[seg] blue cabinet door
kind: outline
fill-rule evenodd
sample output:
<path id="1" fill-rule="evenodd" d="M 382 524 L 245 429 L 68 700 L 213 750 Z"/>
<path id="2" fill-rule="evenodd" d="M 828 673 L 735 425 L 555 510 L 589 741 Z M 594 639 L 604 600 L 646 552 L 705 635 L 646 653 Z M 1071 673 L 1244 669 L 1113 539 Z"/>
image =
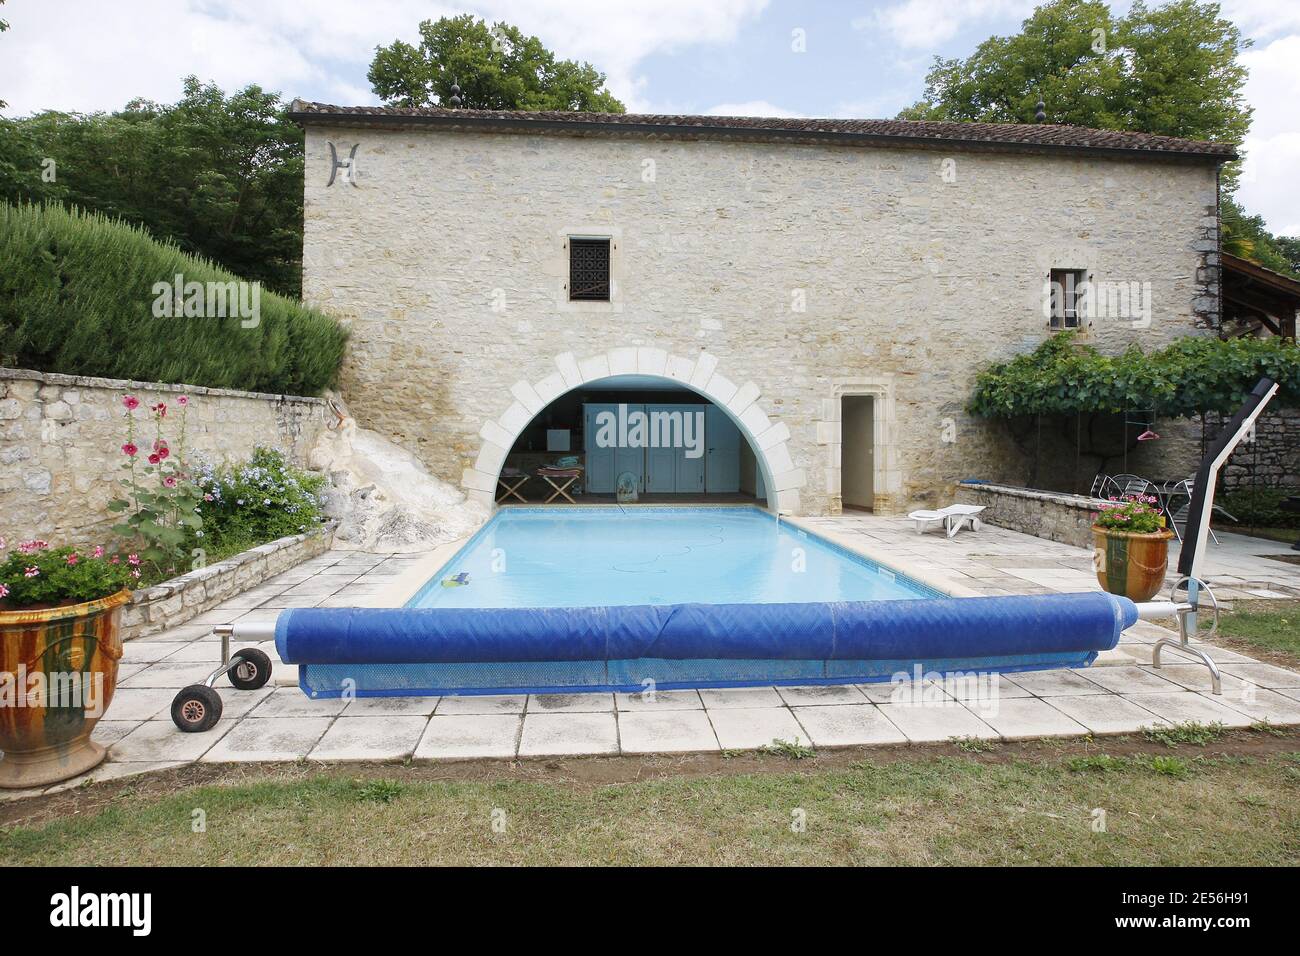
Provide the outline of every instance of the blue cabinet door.
<path id="1" fill-rule="evenodd" d="M 706 411 L 705 448 L 705 487 L 709 493 L 738 493 L 740 480 L 739 455 L 741 436 L 738 428 L 728 415 L 715 405 L 708 405 Z"/>

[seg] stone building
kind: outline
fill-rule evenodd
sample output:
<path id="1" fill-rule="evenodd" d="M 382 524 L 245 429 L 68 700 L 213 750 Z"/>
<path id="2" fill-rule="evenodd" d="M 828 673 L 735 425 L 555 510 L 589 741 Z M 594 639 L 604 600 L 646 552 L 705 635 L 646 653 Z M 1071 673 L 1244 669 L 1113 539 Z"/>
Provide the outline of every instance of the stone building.
<path id="1" fill-rule="evenodd" d="M 1030 350 L 1060 329 L 1078 326 L 1081 339 L 1106 351 L 1155 346 L 1216 326 L 1220 307 L 1217 205 L 1218 169 L 1235 154 L 1229 145 L 1060 126 L 509 112 L 333 106 L 297 101 L 292 115 L 306 130 L 304 298 L 351 325 L 342 391 L 361 423 L 402 442 L 441 477 L 459 481 L 477 499 L 493 501 L 502 471 L 526 473 L 538 463 L 592 450 L 588 409 L 626 404 L 647 410 L 714 404 L 713 421 L 736 426 L 739 462 L 707 460 L 700 494 L 737 490 L 796 514 L 836 513 L 847 503 L 890 513 L 950 500 L 957 480 L 1010 478 L 1007 438 L 964 412 L 975 376 L 985 365 Z M 668 490 L 694 488 L 695 472 L 645 453 L 643 475 L 627 465 L 646 496 L 664 479 Z"/>

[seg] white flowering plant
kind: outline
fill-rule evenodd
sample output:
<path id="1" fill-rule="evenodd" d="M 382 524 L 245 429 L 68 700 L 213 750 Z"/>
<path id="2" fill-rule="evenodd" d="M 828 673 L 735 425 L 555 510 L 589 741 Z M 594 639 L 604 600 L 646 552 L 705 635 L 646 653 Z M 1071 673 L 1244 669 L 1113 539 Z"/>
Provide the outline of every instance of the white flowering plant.
<path id="1" fill-rule="evenodd" d="M 324 476 L 300 469 L 288 462 L 280 451 L 258 446 L 248 461 L 232 466 L 200 466 L 196 482 L 203 496 L 197 508 L 204 519 L 196 546 L 212 553 L 227 554 L 286 536 L 305 532 L 322 521 Z"/>

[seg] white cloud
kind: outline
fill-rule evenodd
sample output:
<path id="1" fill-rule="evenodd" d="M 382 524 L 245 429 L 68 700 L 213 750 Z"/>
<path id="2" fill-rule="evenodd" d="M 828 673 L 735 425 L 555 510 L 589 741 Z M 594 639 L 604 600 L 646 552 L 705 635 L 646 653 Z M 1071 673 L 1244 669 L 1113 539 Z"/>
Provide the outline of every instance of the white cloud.
<path id="1" fill-rule="evenodd" d="M 1245 36 L 1253 38 L 1258 42 L 1272 38 L 1280 34 L 1300 32 L 1300 5 L 1291 0 L 1221 0 L 1222 15 L 1236 24 Z"/>
<path id="2" fill-rule="evenodd" d="M 881 30 L 895 43 L 906 48 L 919 48 L 933 51 L 936 46 L 954 38 L 959 32 L 982 21 L 1027 16 L 1037 4 L 1034 0 L 900 0 L 852 20 L 853 29 L 861 31 Z"/>
<path id="3" fill-rule="evenodd" d="M 414 0 L 316 0 L 308 6 L 297 0 L 97 0 L 62 0 L 58 3 L 21 3 L 4 8 L 13 29 L 0 39 L 0 97 L 9 101 L 11 116 L 46 108 L 88 111 L 117 109 L 136 95 L 167 102 L 179 96 L 181 76 L 192 73 L 231 89 L 255 82 L 266 88 L 344 103 L 375 102 L 364 76 L 375 46 L 401 38 L 414 41 L 419 21 L 465 11 L 465 5 Z M 469 11 L 492 21 L 503 20 L 539 37 L 561 56 L 589 61 L 608 75 L 609 88 L 632 108 L 640 106 L 645 83 L 637 68 L 645 57 L 700 44 L 721 44 L 734 40 L 740 27 L 763 11 L 768 0 L 658 0 L 654 3 L 621 4 L 600 0 L 480 0 Z"/>
<path id="4" fill-rule="evenodd" d="M 1290 35 L 1242 54 L 1242 61 L 1251 72 L 1244 91 L 1248 101 L 1255 109 L 1251 131 L 1243 145 L 1247 158 L 1238 197 L 1249 211 L 1263 216 L 1273 232 L 1286 235 L 1300 235 L 1300 188 L 1297 184 L 1297 174 L 1300 169 L 1300 131 L 1296 122 L 1296 103 L 1300 101 L 1300 35 Z"/>
<path id="5" fill-rule="evenodd" d="M 724 116 L 794 118 L 803 116 L 804 114 L 784 108 L 763 100 L 753 100 L 739 103 L 725 103 L 714 106 L 706 110 L 703 115 Z"/>

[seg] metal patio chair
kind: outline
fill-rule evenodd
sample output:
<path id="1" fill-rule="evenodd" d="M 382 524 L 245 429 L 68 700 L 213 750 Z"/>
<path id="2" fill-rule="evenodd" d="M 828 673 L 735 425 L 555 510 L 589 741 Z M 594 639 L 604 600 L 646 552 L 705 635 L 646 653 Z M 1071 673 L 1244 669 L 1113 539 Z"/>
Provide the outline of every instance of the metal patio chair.
<path id="1" fill-rule="evenodd" d="M 1139 476 L 1131 474 L 1114 475 L 1110 480 L 1119 491 L 1119 496 L 1134 495 L 1155 495 L 1156 487 L 1153 482 Z"/>
<path id="2" fill-rule="evenodd" d="M 1113 478 L 1107 474 L 1099 472 L 1093 480 L 1089 493 L 1090 497 L 1104 500 L 1108 500 L 1111 496 L 1119 497 L 1120 491 Z"/>
<path id="3" fill-rule="evenodd" d="M 1184 479 L 1175 483 L 1166 496 L 1165 511 L 1173 530 L 1181 543 L 1183 539 L 1183 531 L 1179 526 L 1180 521 L 1185 528 L 1194 489 L 1193 479 Z M 1211 510 L 1236 523 L 1236 518 L 1216 503 Z M 1214 544 L 1220 543 L 1211 526 L 1209 533 Z M 1174 502 L 1182 498 L 1182 505 L 1175 510 Z"/>

